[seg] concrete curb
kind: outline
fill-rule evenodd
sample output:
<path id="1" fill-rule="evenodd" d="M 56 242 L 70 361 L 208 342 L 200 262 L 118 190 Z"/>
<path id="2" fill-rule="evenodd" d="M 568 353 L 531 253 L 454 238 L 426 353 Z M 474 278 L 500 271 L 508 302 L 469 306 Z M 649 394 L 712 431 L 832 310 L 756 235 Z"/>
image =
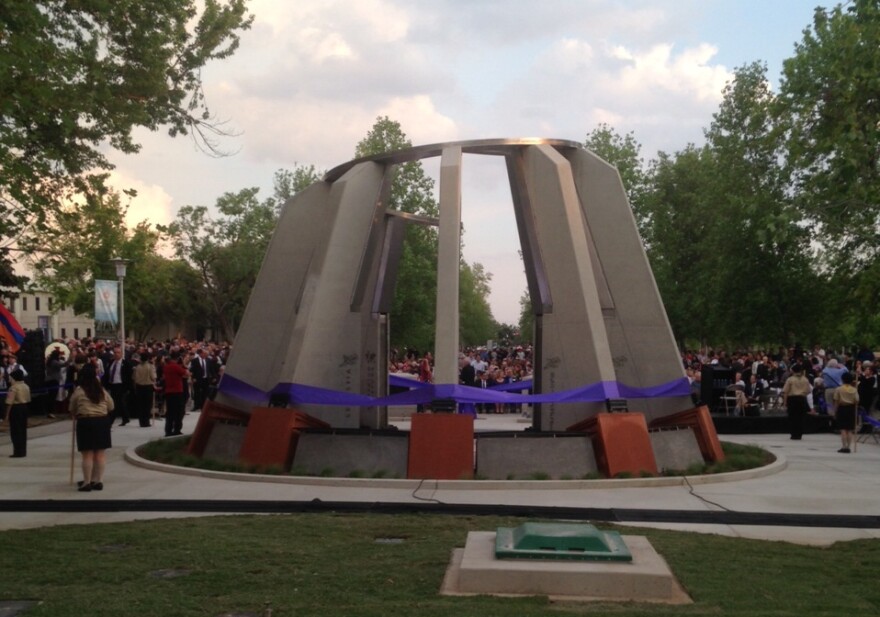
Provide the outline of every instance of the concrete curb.
<path id="1" fill-rule="evenodd" d="M 137 446 L 126 449 L 124 459 L 132 465 L 156 471 L 229 481 L 256 482 L 308 486 L 319 486 L 369 488 L 415 489 L 430 483 L 431 488 L 451 490 L 575 490 L 641 488 L 698 485 L 733 482 L 765 477 L 779 473 L 787 468 L 788 462 L 782 454 L 774 453 L 776 460 L 771 464 L 753 469 L 711 475 L 589 480 L 433 480 L 373 478 L 321 477 L 256 474 L 216 471 L 170 465 L 148 460 L 137 454 Z"/>

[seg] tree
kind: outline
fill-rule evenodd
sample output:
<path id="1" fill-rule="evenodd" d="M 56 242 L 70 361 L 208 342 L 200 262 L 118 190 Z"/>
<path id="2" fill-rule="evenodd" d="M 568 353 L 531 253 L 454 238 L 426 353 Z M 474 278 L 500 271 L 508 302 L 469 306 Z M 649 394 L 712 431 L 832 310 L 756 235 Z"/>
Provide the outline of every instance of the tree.
<path id="1" fill-rule="evenodd" d="M 291 198 L 297 193 L 303 190 L 315 182 L 319 181 L 323 174 L 316 171 L 314 165 L 302 166 L 298 164 L 294 164 L 294 169 L 290 170 L 280 169 L 276 171 L 273 184 L 274 186 L 274 195 L 269 199 L 275 210 L 276 214 L 280 214 L 281 209 L 287 202 Z"/>
<path id="2" fill-rule="evenodd" d="M 116 276 L 110 258 L 120 255 L 130 261 L 125 283 L 126 326 L 139 339 L 144 337 L 152 327 L 164 321 L 189 322 L 197 312 L 192 295 L 194 271 L 181 262 L 172 262 L 157 255 L 156 250 L 159 234 L 144 222 L 129 230 L 125 223 L 126 207 L 118 193 L 105 189 L 102 182 L 95 181 L 80 199 L 66 205 L 64 209 L 52 213 L 44 234 L 38 238 L 25 238 L 24 245 L 39 288 L 50 293 L 57 308 L 70 307 L 80 314 L 92 314 L 94 307 L 94 279 L 115 280 Z"/>
<path id="3" fill-rule="evenodd" d="M 35 274 L 35 282 L 41 289 L 51 293 L 55 304 L 61 307 L 71 306 L 77 313 L 90 314 L 94 307 L 93 280 L 97 278 L 115 279 L 114 269 L 110 261 L 112 257 L 123 254 L 130 259 L 141 258 L 140 249 L 150 242 L 142 238 L 151 234 L 145 225 L 134 231 L 139 237 L 128 251 L 129 235 L 125 225 L 127 206 L 123 204 L 119 193 L 105 188 L 101 180 L 94 178 L 79 197 L 58 210 L 47 212 L 45 231 L 38 237 L 26 237 L 22 239 L 22 247 Z"/>
<path id="4" fill-rule="evenodd" d="M 521 340 L 530 343 L 534 343 L 534 316 L 531 301 L 528 290 L 525 290 L 519 300 L 520 308 L 520 315 L 518 325 Z"/>
<path id="5" fill-rule="evenodd" d="M 715 319 L 719 325 L 723 324 L 730 339 L 744 344 L 765 341 L 795 342 L 791 338 L 814 332 L 818 324 L 815 302 L 811 302 L 819 283 L 809 255 L 809 238 L 802 214 L 792 205 L 789 177 L 784 164 L 784 145 L 774 112 L 775 99 L 766 77 L 766 66 L 758 62 L 735 69 L 733 80 L 725 87 L 723 100 L 706 134 L 714 168 L 710 181 L 710 190 L 717 213 L 715 220 L 730 221 L 716 236 L 716 252 L 729 266 L 719 264 L 718 283 L 733 301 L 719 305 Z"/>
<path id="6" fill-rule="evenodd" d="M 462 260 L 460 270 L 460 293 L 459 302 L 460 324 L 460 345 L 465 346 L 475 346 L 485 344 L 486 341 L 495 337 L 497 330 L 497 325 L 492 315 L 488 300 L 490 291 L 491 274 L 486 272 L 482 264 L 477 263 L 470 265 Z"/>
<path id="7" fill-rule="evenodd" d="M 395 347 L 407 346 L 423 352 L 433 348 L 436 295 L 437 235 L 435 228 L 412 224 L 408 226 L 401 258 L 393 307 L 390 318 L 391 328 L 391 345 Z M 421 162 L 416 161 L 398 165 L 392 186 L 388 208 L 408 213 L 434 217 L 438 216 L 438 205 L 433 196 L 434 181 L 424 172 Z M 379 117 L 367 136 L 356 146 L 355 157 L 363 157 L 408 148 L 412 145 L 398 123 L 386 117 Z"/>
<path id="8" fill-rule="evenodd" d="M 214 204 L 219 216 L 213 217 L 205 206 L 184 206 L 178 212 L 176 219 L 170 226 L 158 228 L 170 237 L 177 256 L 191 265 L 199 274 L 202 283 L 192 291 L 202 296 L 210 311 L 209 316 L 210 322 L 226 340 L 233 340 L 263 260 L 276 221 L 274 200 L 258 201 L 259 188 L 250 188 L 224 194 Z"/>
<path id="9" fill-rule="evenodd" d="M 788 176 L 783 164 L 783 143 L 773 115 L 775 100 L 766 81 L 766 68 L 758 62 L 735 70 L 734 79 L 726 85 L 722 102 L 705 134 L 708 143 L 702 148 L 691 146 L 672 156 L 661 153 L 652 166 L 644 206 L 649 224 L 646 229 L 649 258 L 671 322 L 679 341 L 707 341 L 747 346 L 758 343 L 787 342 L 816 333 L 821 323 L 819 303 L 812 301 L 823 285 L 809 257 L 809 239 L 801 214 L 792 206 Z"/>
<path id="10" fill-rule="evenodd" d="M 251 25 L 244 0 L 177 0 L 120 0 L 113 2 L 69 2 L 58 0 L 36 0 L 29 2 L 2 0 L 0 4 L 0 217 L 0 241 L 9 245 L 25 235 L 38 236 L 46 232 L 54 214 L 76 195 L 97 190 L 106 176 L 93 172 L 111 169 L 105 145 L 130 154 L 140 149 L 131 134 L 135 127 L 156 130 L 165 126 L 171 136 L 190 134 L 211 152 L 218 152 L 215 137 L 223 133 L 222 126 L 212 118 L 202 90 L 201 69 L 211 60 L 229 57 L 238 47 L 239 33 Z"/>
<path id="11" fill-rule="evenodd" d="M 193 291 L 199 289 L 201 282 L 198 272 L 181 259 L 167 259 L 154 252 L 146 252 L 138 259 L 131 260 L 125 282 L 125 314 L 127 327 L 133 334 L 136 340 L 144 340 L 153 328 L 167 324 L 187 324 L 198 325 L 207 311 L 202 295 Z"/>
<path id="12" fill-rule="evenodd" d="M 829 10 L 820 7 L 815 10 L 812 27 L 804 31 L 802 41 L 796 44 L 794 56 L 784 62 L 779 96 L 781 117 L 788 134 L 788 154 L 798 190 L 798 203 L 806 215 L 820 224 L 819 233 L 823 242 L 837 250 L 844 249 L 857 268 L 870 263 L 880 252 L 880 79 L 880 3 L 876 0 L 852 0 Z"/>
<path id="13" fill-rule="evenodd" d="M 660 152 L 649 170 L 650 188 L 644 202 L 646 216 L 650 222 L 646 229 L 646 243 L 651 266 L 673 330 L 680 341 L 687 339 L 701 341 L 711 333 L 711 310 L 717 301 L 714 271 L 718 266 L 711 228 L 713 214 L 708 195 L 708 181 L 712 173 L 706 149 L 690 145 L 683 150 L 672 155 Z"/>
<path id="14" fill-rule="evenodd" d="M 274 193 L 263 201 L 259 200 L 259 189 L 255 187 L 224 193 L 214 205 L 215 215 L 205 206 L 184 206 L 178 212 L 177 219 L 170 225 L 157 227 L 171 239 L 176 255 L 194 268 L 200 278 L 200 284 L 193 286 L 193 291 L 205 305 L 208 324 L 227 340 L 233 340 L 241 320 L 277 222 L 278 212 L 291 197 L 320 178 L 314 167 L 297 165 L 291 170 L 278 169 L 273 178 Z"/>
<path id="15" fill-rule="evenodd" d="M 646 187 L 646 174 L 641 156 L 641 146 L 631 131 L 622 137 L 607 124 L 602 123 L 586 136 L 585 147 L 616 168 L 619 173 L 631 207 L 641 227 L 644 223 L 641 205 Z"/>

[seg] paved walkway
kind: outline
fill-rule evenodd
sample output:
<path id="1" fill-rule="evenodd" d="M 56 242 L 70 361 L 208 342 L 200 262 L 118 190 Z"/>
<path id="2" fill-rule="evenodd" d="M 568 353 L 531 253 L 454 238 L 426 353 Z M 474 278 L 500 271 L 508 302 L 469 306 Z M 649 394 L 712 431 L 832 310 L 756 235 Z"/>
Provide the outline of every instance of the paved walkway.
<path id="1" fill-rule="evenodd" d="M 520 482 L 482 484 L 474 482 L 448 482 L 401 480 L 310 479 L 242 477 L 229 474 L 191 475 L 141 467 L 126 460 L 126 451 L 149 440 L 162 438 L 162 426 L 142 428 L 135 423 L 113 429 L 113 448 L 109 450 L 104 492 L 78 493 L 69 483 L 71 444 L 70 422 L 65 421 L 30 429 L 27 459 L 10 459 L 9 435 L 0 433 L 0 530 L 29 528 L 71 523 L 114 522 L 157 518 L 199 516 L 191 512 L 12 512 L 2 504 L 30 500 L 266 500 L 417 503 L 429 498 L 452 504 L 521 505 L 602 508 L 756 512 L 831 515 L 877 515 L 880 511 L 880 446 L 871 441 L 860 444 L 855 454 L 838 454 L 839 438 L 831 434 L 806 435 L 801 442 L 791 441 L 784 435 L 723 436 L 724 440 L 760 445 L 779 456 L 778 472 L 760 477 L 678 486 L 660 486 L 628 481 L 608 481 L 604 483 Z M 649 526 L 818 545 L 863 538 L 880 538 L 880 529 L 653 523 Z M 488 416 L 477 419 L 476 430 L 507 430 L 526 427 L 513 416 Z M 191 413 L 185 417 L 184 433 L 192 431 L 199 414 Z M 79 478 L 79 458 L 77 454 L 74 477 Z M 402 429 L 409 428 L 406 420 L 396 423 Z"/>

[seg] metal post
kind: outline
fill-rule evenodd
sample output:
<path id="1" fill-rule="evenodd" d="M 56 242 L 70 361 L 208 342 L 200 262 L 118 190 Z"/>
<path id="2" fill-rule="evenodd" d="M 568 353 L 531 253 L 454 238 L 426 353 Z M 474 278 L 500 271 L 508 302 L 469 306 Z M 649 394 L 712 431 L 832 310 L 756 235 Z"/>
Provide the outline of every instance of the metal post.
<path id="1" fill-rule="evenodd" d="M 124 346 L 125 338 L 125 330 L 124 307 L 124 276 L 119 276 L 120 309 L 119 332 L 118 336 L 120 344 Z"/>
<path id="2" fill-rule="evenodd" d="M 124 298 L 124 278 L 126 274 L 127 263 L 130 261 L 119 257 L 115 257 L 110 260 L 114 265 L 118 279 L 119 293 L 119 329 L 118 336 L 119 344 L 124 346 L 125 342 Z"/>

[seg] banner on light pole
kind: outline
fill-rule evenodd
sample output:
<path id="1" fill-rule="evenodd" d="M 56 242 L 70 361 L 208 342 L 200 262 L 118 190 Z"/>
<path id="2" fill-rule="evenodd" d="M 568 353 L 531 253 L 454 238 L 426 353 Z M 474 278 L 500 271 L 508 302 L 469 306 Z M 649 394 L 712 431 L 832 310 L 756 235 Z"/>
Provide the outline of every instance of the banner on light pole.
<path id="1" fill-rule="evenodd" d="M 106 280 L 95 280 L 95 321 L 98 326 L 104 325 L 107 330 L 114 331 L 118 326 L 118 282 Z"/>

